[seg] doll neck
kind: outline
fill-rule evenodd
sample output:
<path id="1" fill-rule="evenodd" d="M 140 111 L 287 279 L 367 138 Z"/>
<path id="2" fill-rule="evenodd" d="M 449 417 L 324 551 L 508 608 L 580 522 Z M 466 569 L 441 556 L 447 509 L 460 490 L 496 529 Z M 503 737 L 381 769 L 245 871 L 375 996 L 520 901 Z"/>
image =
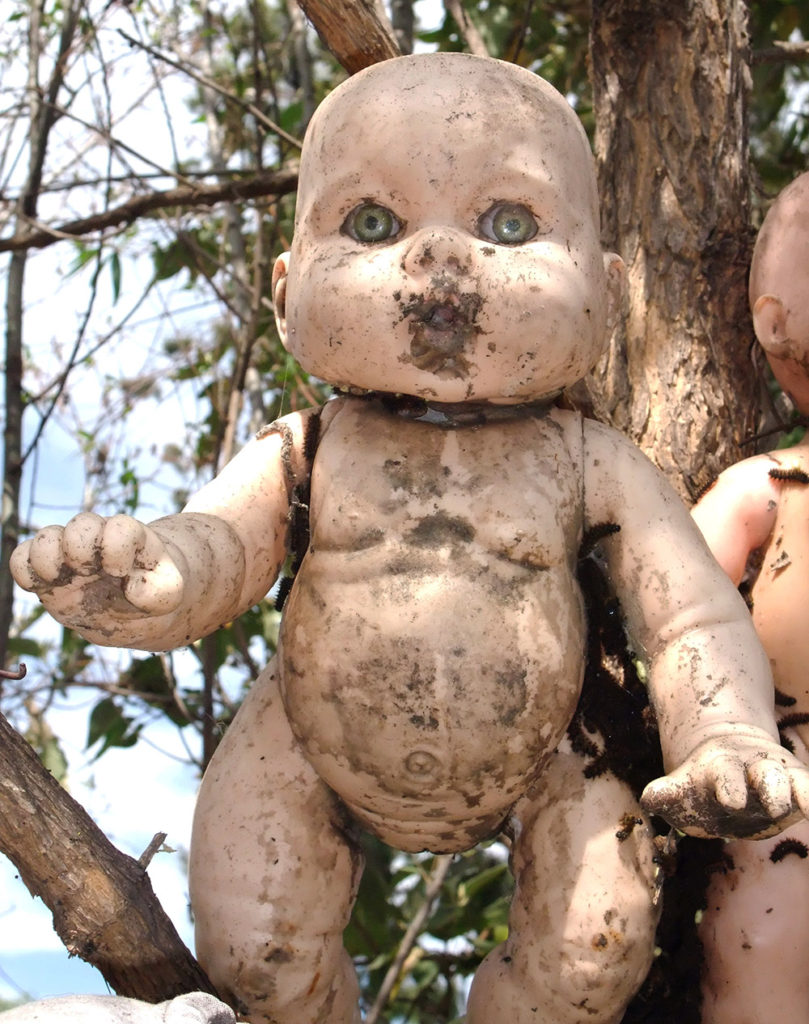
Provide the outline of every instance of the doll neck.
<path id="1" fill-rule="evenodd" d="M 429 401 L 413 396 L 374 391 L 356 392 L 346 389 L 334 389 L 337 395 L 378 402 L 388 411 L 403 418 L 449 428 L 478 425 L 490 422 L 544 416 L 555 404 L 562 391 L 557 391 L 536 401 L 516 404 L 498 404 L 486 401 L 476 402 L 445 403 Z"/>

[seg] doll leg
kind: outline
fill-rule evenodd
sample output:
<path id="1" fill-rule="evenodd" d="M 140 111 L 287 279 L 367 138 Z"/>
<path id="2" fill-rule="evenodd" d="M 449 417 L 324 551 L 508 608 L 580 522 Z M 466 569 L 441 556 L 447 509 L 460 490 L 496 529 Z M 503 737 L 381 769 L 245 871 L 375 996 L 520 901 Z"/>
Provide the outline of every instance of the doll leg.
<path id="1" fill-rule="evenodd" d="M 567 749 L 560 749 L 528 797 L 517 806 L 512 856 L 516 887 L 511 909 L 509 939 L 486 957 L 474 980 L 469 999 L 466 1024 L 490 1024 L 497 1019 L 515 1024 L 613 1024 L 621 1019 L 624 1009 L 643 981 L 653 957 L 657 911 L 653 906 L 655 868 L 652 834 L 639 807 L 626 786 L 609 773 L 587 781 L 582 774 L 582 760 Z M 615 835 L 637 818 L 642 819 L 622 841 Z"/>
<path id="2" fill-rule="evenodd" d="M 274 661 L 259 677 L 231 725 L 204 776 L 195 813 L 190 862 L 190 886 L 198 958 L 221 995 L 253 1024 L 354 1024 L 359 1021 L 357 978 L 342 941 L 361 873 L 361 856 L 343 832 L 339 803 L 303 757 L 292 734 L 279 693 Z"/>
<path id="3" fill-rule="evenodd" d="M 726 845 L 734 865 L 726 874 L 716 873 L 709 886 L 707 906 L 699 929 L 704 951 L 702 1024 L 771 1024 L 775 1021 L 807 1024 L 809 1017 L 809 864 L 809 822 L 803 821 L 775 838 L 757 841 L 736 841 Z"/>

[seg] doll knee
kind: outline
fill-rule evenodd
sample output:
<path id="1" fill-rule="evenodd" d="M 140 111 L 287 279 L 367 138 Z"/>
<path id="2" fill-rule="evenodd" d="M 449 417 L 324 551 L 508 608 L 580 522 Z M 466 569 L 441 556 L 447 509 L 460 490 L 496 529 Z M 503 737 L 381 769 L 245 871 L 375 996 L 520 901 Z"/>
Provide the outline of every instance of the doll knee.
<path id="1" fill-rule="evenodd" d="M 651 915 L 644 915 L 642 920 L 631 922 L 616 913 L 615 917 L 594 928 L 592 932 L 580 936 L 578 942 L 565 941 L 560 951 L 558 969 L 554 970 L 552 959 L 546 958 L 544 964 L 532 965 L 538 985 L 549 983 L 561 1008 L 576 1008 L 591 1016 L 594 1021 L 611 1021 L 616 1006 L 625 1007 L 642 983 L 651 965 L 654 954 L 655 926 Z"/>
<path id="2" fill-rule="evenodd" d="M 257 1024 L 350 1024 L 358 1018 L 359 987 L 352 962 L 342 945 L 340 937 L 313 936 L 307 939 L 282 942 L 261 942 L 261 948 L 247 951 L 234 944 L 217 952 L 213 961 L 203 958 L 202 963 L 219 994 L 242 1016 Z"/>
<path id="3" fill-rule="evenodd" d="M 613 1024 L 620 1020 L 627 1005 L 641 985 L 651 965 L 654 946 L 654 928 L 626 935 L 608 926 L 577 946 L 569 942 L 556 949 L 539 950 L 531 943 L 522 948 L 511 940 L 492 951 L 478 970 L 471 990 L 467 1018 L 468 1024 L 489 1024 L 500 1015 L 516 1024 L 531 1024 L 535 1021 L 552 1021 L 556 1024 Z"/>
<path id="4" fill-rule="evenodd" d="M 514 810 L 512 860 L 516 886 L 509 919 L 510 933 L 507 943 L 490 953 L 478 973 L 470 997 L 469 1024 L 487 1024 L 494 1019 L 510 1019 L 513 1024 L 532 1024 L 539 1019 L 559 1024 L 612 1024 L 620 1019 L 627 1004 L 641 984 L 652 962 L 659 911 L 655 903 L 655 848 L 649 824 L 627 786 L 609 773 L 590 780 L 583 775 L 581 759 L 563 745 L 541 778 L 541 785 Z M 623 826 L 628 817 L 634 824 L 630 831 Z M 525 1010 L 525 995 L 532 998 Z"/>

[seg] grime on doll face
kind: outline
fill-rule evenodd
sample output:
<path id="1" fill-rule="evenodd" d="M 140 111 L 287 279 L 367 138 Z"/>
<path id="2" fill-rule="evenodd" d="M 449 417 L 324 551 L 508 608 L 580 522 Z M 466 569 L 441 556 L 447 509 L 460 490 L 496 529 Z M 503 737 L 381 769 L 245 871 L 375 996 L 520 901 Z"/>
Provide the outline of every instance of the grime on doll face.
<path id="1" fill-rule="evenodd" d="M 592 157 L 578 119 L 560 96 L 530 73 L 494 62 L 452 55 L 448 61 L 399 60 L 383 64 L 343 87 L 334 102 L 322 104 L 307 136 L 302 163 L 296 231 L 291 253 L 277 263 L 275 297 L 284 342 L 306 369 L 338 387 L 408 394 L 439 402 L 488 401 L 511 403 L 540 400 L 579 380 L 594 364 L 603 348 L 610 293 L 620 288 L 620 260 L 601 252 Z"/>

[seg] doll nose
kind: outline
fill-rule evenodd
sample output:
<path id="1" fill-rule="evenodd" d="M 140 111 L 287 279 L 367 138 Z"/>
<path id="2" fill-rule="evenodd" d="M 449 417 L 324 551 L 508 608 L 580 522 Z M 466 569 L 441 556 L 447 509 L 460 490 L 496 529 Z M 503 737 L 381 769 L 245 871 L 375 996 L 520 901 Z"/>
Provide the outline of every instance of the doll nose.
<path id="1" fill-rule="evenodd" d="M 468 245 L 462 232 L 448 227 L 432 227 L 420 230 L 412 238 L 404 259 L 404 267 L 407 272 L 415 276 L 422 272 L 440 271 L 449 268 L 461 273 L 467 272 L 469 256 Z"/>

